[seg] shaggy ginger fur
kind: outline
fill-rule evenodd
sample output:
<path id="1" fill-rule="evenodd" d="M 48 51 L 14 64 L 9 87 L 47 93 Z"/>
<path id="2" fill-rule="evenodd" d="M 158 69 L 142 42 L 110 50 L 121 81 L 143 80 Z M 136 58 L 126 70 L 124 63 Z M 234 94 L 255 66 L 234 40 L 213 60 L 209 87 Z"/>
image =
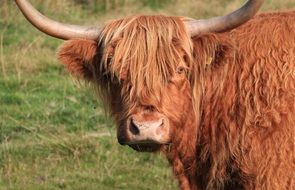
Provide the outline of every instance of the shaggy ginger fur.
<path id="1" fill-rule="evenodd" d="M 272 189 L 276 190 L 295 189 L 295 128 L 295 55 L 295 11 L 292 12 L 261 14 L 242 26 L 232 31 L 220 34 L 204 34 L 190 39 L 186 31 L 181 18 L 160 16 L 137 16 L 112 22 L 106 25 L 100 37 L 100 42 L 76 39 L 66 42 L 60 50 L 59 55 L 60 59 L 73 74 L 84 78 L 94 83 L 118 125 L 118 134 L 126 130 L 120 126 L 138 105 L 146 104 L 153 105 L 157 111 L 167 115 L 173 128 L 171 135 L 171 145 L 161 147 L 170 162 L 181 189 L 185 190 L 222 189 Z"/>

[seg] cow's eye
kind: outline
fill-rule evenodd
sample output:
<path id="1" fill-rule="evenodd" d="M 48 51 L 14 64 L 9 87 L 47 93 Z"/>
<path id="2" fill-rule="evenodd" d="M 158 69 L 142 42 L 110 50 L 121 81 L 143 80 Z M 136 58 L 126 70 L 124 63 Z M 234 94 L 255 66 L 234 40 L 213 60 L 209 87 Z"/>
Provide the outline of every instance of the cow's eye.
<path id="1" fill-rule="evenodd" d="M 152 105 L 143 105 L 143 107 L 144 111 L 149 112 L 153 112 L 157 109 Z"/>
<path id="2" fill-rule="evenodd" d="M 176 70 L 176 73 L 181 74 L 185 72 L 185 68 L 183 66 L 179 66 Z"/>

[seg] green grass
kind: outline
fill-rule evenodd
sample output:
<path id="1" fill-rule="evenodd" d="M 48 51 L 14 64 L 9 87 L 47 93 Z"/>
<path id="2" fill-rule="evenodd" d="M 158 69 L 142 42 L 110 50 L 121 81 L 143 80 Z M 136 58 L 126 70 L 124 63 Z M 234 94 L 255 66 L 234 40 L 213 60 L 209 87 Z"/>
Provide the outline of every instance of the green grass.
<path id="1" fill-rule="evenodd" d="M 117 142 L 115 128 L 111 120 L 106 117 L 100 103 L 90 87 L 72 79 L 56 59 L 56 51 L 62 41 L 44 35 L 31 26 L 23 17 L 10 0 L 0 0 L 0 142 L 0 190 L 15 190 L 19 189 L 30 190 L 50 189 L 87 190 L 96 189 L 111 190 L 115 189 L 138 190 L 177 189 L 177 184 L 173 179 L 171 171 L 163 155 L 144 153 L 138 153 L 127 147 L 120 146 Z M 62 0 L 30 0 L 36 7 L 50 17 L 61 21 L 82 24 L 89 24 L 98 23 L 132 14 L 157 14 L 182 15 L 198 18 L 214 16 L 230 11 L 239 6 L 243 0 L 227 0 L 206 2 L 194 0 L 195 6 L 191 5 L 192 0 L 141 0 Z M 267 0 L 262 10 L 286 9 L 295 6 L 294 0 L 277 1 Z"/>

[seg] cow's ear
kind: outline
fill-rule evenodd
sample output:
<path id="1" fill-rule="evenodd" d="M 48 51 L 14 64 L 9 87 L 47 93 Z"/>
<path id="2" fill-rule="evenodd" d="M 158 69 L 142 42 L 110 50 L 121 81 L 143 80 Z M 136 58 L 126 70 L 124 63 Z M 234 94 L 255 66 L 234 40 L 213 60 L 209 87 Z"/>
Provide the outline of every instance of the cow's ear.
<path id="1" fill-rule="evenodd" d="M 231 42 L 230 44 L 230 40 L 225 40 L 222 38 L 220 38 L 216 43 L 213 53 L 209 57 L 207 61 L 207 64 L 211 65 L 214 67 L 222 66 L 226 64 L 230 64 L 234 62 L 235 56 L 235 51 L 233 46 Z"/>
<path id="2" fill-rule="evenodd" d="M 196 54 L 198 64 L 205 64 L 206 68 L 209 68 L 214 69 L 229 63 L 233 62 L 235 57 L 235 52 L 232 40 L 222 35 L 209 34 L 205 34 L 205 35 L 199 37 L 195 37 L 194 40 L 194 50 Z"/>
<path id="3" fill-rule="evenodd" d="M 66 67 L 70 73 L 79 78 L 81 78 L 90 81 L 93 79 L 93 73 L 92 68 L 93 68 L 92 64 L 94 64 L 93 62 L 97 53 L 97 42 L 92 40 L 79 39 L 75 39 L 73 40 L 69 40 L 64 43 L 60 48 L 58 52 L 58 58 Z"/>

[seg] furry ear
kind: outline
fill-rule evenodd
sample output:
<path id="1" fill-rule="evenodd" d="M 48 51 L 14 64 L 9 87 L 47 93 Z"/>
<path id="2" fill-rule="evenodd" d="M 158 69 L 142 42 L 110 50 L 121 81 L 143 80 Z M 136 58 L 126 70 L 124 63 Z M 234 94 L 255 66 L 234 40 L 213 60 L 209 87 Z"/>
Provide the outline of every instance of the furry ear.
<path id="1" fill-rule="evenodd" d="M 199 64 L 203 65 L 207 68 L 215 68 L 233 62 L 233 61 L 235 57 L 235 53 L 232 40 L 227 37 L 220 35 L 211 34 L 207 34 L 193 39 L 195 43 L 194 44 L 194 50 L 198 59 Z"/>
<path id="2" fill-rule="evenodd" d="M 78 39 L 73 39 L 75 40 L 70 40 L 65 42 L 60 48 L 58 52 L 58 59 L 66 66 L 70 73 L 77 77 L 84 79 L 89 81 L 93 79 L 93 72 L 92 70 L 93 66 L 92 66 L 94 59 L 97 54 L 97 42 L 92 40 Z"/>

